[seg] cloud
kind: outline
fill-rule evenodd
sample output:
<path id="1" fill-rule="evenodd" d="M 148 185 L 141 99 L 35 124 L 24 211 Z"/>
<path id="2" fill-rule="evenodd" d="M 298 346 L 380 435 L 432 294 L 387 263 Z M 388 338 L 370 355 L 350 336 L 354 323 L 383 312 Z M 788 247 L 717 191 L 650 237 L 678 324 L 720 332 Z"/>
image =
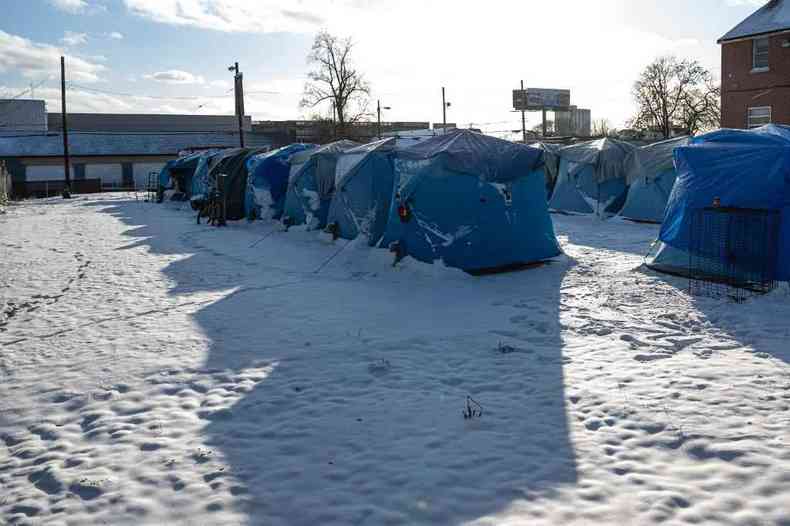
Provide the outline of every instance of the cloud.
<path id="1" fill-rule="evenodd" d="M 123 40 L 125 36 L 121 33 L 116 31 L 117 32 L 111 32 L 106 34 L 106 37 L 115 40 Z"/>
<path id="2" fill-rule="evenodd" d="M 212 80 L 206 86 L 219 89 L 227 90 L 233 87 L 232 82 L 225 80 Z"/>
<path id="3" fill-rule="evenodd" d="M 59 76 L 60 66 L 60 56 L 66 55 L 67 78 L 81 82 L 95 82 L 99 80 L 99 75 L 106 70 L 105 66 L 97 63 L 88 58 L 82 58 L 72 55 L 68 55 L 60 48 L 48 44 L 38 43 L 22 37 L 10 34 L 0 30 L 0 73 L 5 73 L 11 71 L 20 73 L 25 78 L 43 78 Z"/>
<path id="4" fill-rule="evenodd" d="M 278 32 L 312 32 L 321 27 L 332 16 L 344 9 L 357 4 L 360 0 L 337 0 L 330 2 L 323 0 L 294 0 L 286 10 L 282 6 L 282 2 L 269 0 L 123 0 L 127 8 L 133 14 L 158 22 L 174 25 L 191 26 L 220 31 L 233 32 L 267 33 Z"/>
<path id="5" fill-rule="evenodd" d="M 55 7 L 63 11 L 74 14 L 79 13 L 85 12 L 88 8 L 88 4 L 86 0 L 50 0 L 50 3 Z"/>
<path id="6" fill-rule="evenodd" d="M 145 75 L 144 78 L 168 84 L 205 84 L 205 80 L 204 77 L 180 70 L 169 70 Z"/>
<path id="7" fill-rule="evenodd" d="M 730 6 L 736 7 L 745 6 L 749 6 L 760 7 L 766 4 L 768 0 L 725 0 L 725 3 Z"/>
<path id="8" fill-rule="evenodd" d="M 87 0 L 49 0 L 50 4 L 62 11 L 71 14 L 95 14 L 99 12 L 103 12 L 107 10 L 106 6 L 101 4 L 91 3 Z"/>
<path id="9" fill-rule="evenodd" d="M 87 42 L 88 36 L 86 33 L 79 33 L 67 30 L 61 40 L 62 43 L 67 46 L 75 46 L 84 44 Z"/>

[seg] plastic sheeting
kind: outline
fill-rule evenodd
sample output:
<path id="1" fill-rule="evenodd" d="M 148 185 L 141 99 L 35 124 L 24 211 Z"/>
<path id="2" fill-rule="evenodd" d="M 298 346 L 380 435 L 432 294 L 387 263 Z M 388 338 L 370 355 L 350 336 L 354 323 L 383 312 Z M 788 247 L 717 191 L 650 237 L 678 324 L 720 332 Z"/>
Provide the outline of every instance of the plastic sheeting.
<path id="1" fill-rule="evenodd" d="M 546 179 L 547 199 L 550 199 L 553 190 L 558 178 L 560 166 L 560 158 L 559 153 L 561 149 L 561 145 L 541 142 L 537 142 L 530 145 L 530 146 L 544 150 L 544 167 Z"/>
<path id="2" fill-rule="evenodd" d="M 210 151 L 203 154 L 195 170 L 192 180 L 192 199 L 206 199 L 213 188 L 214 183 L 210 176 L 211 171 L 227 152 L 232 150 L 220 150 L 218 151 Z"/>
<path id="3" fill-rule="evenodd" d="M 159 180 L 159 187 L 162 189 L 167 189 L 171 188 L 172 182 L 170 175 L 170 171 L 172 167 L 178 160 L 171 160 L 165 164 L 160 172 L 158 180 Z"/>
<path id="4" fill-rule="evenodd" d="M 311 228 L 325 228 L 335 186 L 335 171 L 337 159 L 341 153 L 359 145 L 354 141 L 342 140 L 324 145 L 314 150 L 309 150 L 296 155 L 292 160 L 292 169 L 290 177 L 288 192 L 286 197 L 285 214 L 292 224 L 302 224 L 309 221 Z"/>
<path id="5" fill-rule="evenodd" d="M 674 250 L 687 255 L 690 245 L 690 229 L 694 211 L 712 205 L 717 197 L 722 206 L 780 210 L 782 214 L 778 269 L 778 280 L 790 280 L 790 128 L 771 125 L 754 130 L 722 130 L 694 138 L 689 145 L 675 149 L 675 160 L 678 176 L 668 204 L 665 218 L 660 234 L 660 240 Z"/>
<path id="6" fill-rule="evenodd" d="M 253 156 L 247 160 L 247 168 L 249 174 L 245 202 L 245 213 L 249 219 L 268 217 L 266 218 L 280 219 L 283 213 L 290 173 L 291 160 L 296 154 L 316 148 L 316 145 L 296 143 L 286 146 L 273 151 Z"/>
<path id="7" fill-rule="evenodd" d="M 193 177 L 202 155 L 201 153 L 197 153 L 182 157 L 171 163 L 168 169 L 170 177 L 174 184 L 174 188 L 185 194 L 188 199 L 192 196 Z"/>
<path id="8" fill-rule="evenodd" d="M 624 142 L 606 138 L 566 147 L 560 150 L 560 170 L 549 207 L 554 210 L 586 214 L 595 213 L 603 217 L 617 214 L 625 202 L 628 189 L 626 178 L 626 160 L 636 147 Z"/>
<path id="9" fill-rule="evenodd" d="M 546 205 L 542 150 L 466 131 L 460 131 L 429 140 L 397 153 L 394 160 L 395 186 L 385 235 L 380 245 L 387 246 L 395 242 L 402 253 L 428 263 L 440 260 L 449 266 L 472 272 L 497 269 L 549 259 L 561 253 Z"/>
<path id="10" fill-rule="evenodd" d="M 629 187 L 627 198 L 620 215 L 625 218 L 638 221 L 661 223 L 664 217 L 666 206 L 676 178 L 676 172 L 674 166 L 674 148 L 687 145 L 690 141 L 690 137 L 681 137 L 653 144 L 634 150 L 630 155 L 626 163 L 627 169 L 627 180 Z"/>
<path id="11" fill-rule="evenodd" d="M 338 157 L 336 172 L 336 191 L 330 207 L 328 222 L 337 226 L 339 236 L 350 240 L 362 235 L 366 237 L 370 246 L 375 246 L 383 236 L 390 210 L 394 181 L 394 159 L 397 141 L 393 137 L 349 150 Z"/>

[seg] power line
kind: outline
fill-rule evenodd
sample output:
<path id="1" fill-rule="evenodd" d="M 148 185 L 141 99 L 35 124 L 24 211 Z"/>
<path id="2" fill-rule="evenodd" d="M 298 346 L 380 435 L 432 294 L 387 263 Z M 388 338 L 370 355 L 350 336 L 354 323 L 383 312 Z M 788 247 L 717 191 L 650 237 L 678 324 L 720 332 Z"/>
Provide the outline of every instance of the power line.
<path id="1" fill-rule="evenodd" d="M 225 93 L 221 94 L 200 95 L 188 96 L 171 96 L 159 95 L 139 94 L 84 86 L 73 82 L 69 82 L 70 89 L 74 89 L 92 93 L 104 94 L 122 97 L 137 98 L 142 98 L 158 100 L 183 100 L 198 101 L 208 99 L 225 99 L 229 93 L 233 92 L 233 88 L 228 89 Z M 246 92 L 246 94 L 253 95 L 257 94 L 266 95 L 298 94 L 295 92 L 291 93 L 278 91 L 255 90 Z"/>
<path id="2" fill-rule="evenodd" d="M 40 87 L 49 80 L 47 79 L 43 79 L 37 85 L 32 85 L 16 95 L 7 99 L 8 100 L 16 100 Z"/>
<path id="3" fill-rule="evenodd" d="M 226 91 L 225 94 L 219 95 L 191 96 L 166 96 L 158 95 L 136 94 L 125 92 L 103 89 L 84 86 L 70 82 L 68 88 L 86 92 L 93 93 L 112 95 L 121 97 L 142 98 L 160 100 L 193 100 L 215 99 L 226 98 L 228 94 L 234 89 L 232 88 Z"/>

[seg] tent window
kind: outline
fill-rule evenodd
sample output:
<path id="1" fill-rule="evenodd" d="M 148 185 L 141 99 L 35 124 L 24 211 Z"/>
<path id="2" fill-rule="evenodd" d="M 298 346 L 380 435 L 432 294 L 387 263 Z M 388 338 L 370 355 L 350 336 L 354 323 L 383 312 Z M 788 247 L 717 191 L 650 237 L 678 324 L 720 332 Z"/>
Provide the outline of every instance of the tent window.
<path id="1" fill-rule="evenodd" d="M 748 118 L 747 127 L 751 129 L 772 123 L 772 109 L 769 105 L 768 107 L 752 107 L 748 108 Z"/>
<path id="2" fill-rule="evenodd" d="M 769 70 L 769 56 L 770 42 L 769 38 L 761 38 L 753 40 L 753 70 Z"/>

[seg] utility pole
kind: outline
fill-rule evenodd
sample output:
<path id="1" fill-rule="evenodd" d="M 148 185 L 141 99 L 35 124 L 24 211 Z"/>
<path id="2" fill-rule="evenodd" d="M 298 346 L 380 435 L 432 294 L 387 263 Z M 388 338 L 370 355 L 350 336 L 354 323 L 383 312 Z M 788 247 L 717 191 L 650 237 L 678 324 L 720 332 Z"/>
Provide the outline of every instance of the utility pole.
<path id="1" fill-rule="evenodd" d="M 447 122 L 446 115 L 446 110 L 447 106 L 445 92 L 445 87 L 442 87 L 442 94 L 443 116 L 443 132 L 446 131 Z"/>
<path id="2" fill-rule="evenodd" d="M 237 61 L 233 64 L 235 65 L 228 68 L 230 72 L 235 72 L 234 79 L 234 84 L 235 104 L 238 123 L 240 145 L 241 149 L 245 147 L 244 138 L 243 121 L 245 112 L 244 105 L 243 82 L 243 76 L 239 71 L 239 65 Z"/>
<path id="3" fill-rule="evenodd" d="M 524 106 L 522 106 L 522 112 L 521 110 L 522 118 L 522 135 L 523 143 L 526 144 L 527 142 L 526 126 L 525 111 Z M 521 87 L 522 97 L 524 97 L 524 82 L 525 81 L 521 80 Z"/>
<path id="4" fill-rule="evenodd" d="M 70 162 L 68 136 L 67 114 L 66 97 L 65 72 L 65 57 L 61 56 L 60 60 L 61 66 L 61 90 L 63 138 L 64 160 L 64 165 L 65 185 L 61 196 L 65 199 L 69 199 L 71 197 L 70 190 L 71 183 L 70 172 Z"/>

